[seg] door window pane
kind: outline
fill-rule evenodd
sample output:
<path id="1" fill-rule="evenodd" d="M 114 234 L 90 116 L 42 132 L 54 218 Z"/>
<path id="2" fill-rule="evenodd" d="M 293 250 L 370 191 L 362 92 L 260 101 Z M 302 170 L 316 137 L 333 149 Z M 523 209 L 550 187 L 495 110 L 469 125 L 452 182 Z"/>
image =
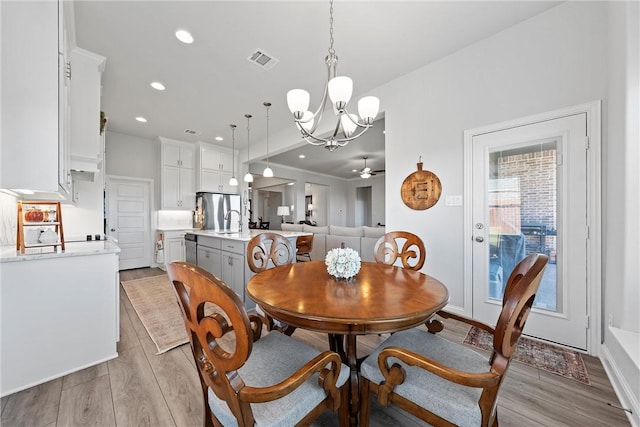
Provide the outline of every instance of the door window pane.
<path id="1" fill-rule="evenodd" d="M 533 142 L 525 146 L 512 149 L 491 152 L 489 156 L 488 199 L 489 225 L 489 271 L 488 294 L 490 299 L 501 300 L 508 277 L 517 263 L 531 253 L 542 253 L 549 256 L 550 261 L 546 269 L 533 307 L 554 311 L 561 307 L 560 300 L 561 296 L 556 273 L 556 262 L 558 258 L 556 241 L 557 231 L 557 175 L 556 171 L 557 141 Z"/>

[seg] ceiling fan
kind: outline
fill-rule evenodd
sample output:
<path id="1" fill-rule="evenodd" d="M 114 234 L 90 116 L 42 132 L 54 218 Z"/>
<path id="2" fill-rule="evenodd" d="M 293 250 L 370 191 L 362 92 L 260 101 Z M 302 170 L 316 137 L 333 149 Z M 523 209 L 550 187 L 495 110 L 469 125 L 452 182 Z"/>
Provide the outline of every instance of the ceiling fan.
<path id="1" fill-rule="evenodd" d="M 378 170 L 374 171 L 369 167 L 367 167 L 367 161 L 368 157 L 367 156 L 363 156 L 364 164 L 364 168 L 362 169 L 358 172 L 361 178 L 363 179 L 367 179 L 377 174 L 377 173 L 384 172 L 384 170 Z"/>

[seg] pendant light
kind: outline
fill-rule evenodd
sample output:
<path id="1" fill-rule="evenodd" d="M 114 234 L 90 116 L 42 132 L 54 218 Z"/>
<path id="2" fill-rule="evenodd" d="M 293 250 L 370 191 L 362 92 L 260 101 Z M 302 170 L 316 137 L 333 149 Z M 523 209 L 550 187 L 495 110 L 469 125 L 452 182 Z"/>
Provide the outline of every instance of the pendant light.
<path id="1" fill-rule="evenodd" d="M 351 141 L 357 138 L 373 126 L 373 122 L 379 110 L 379 99 L 374 96 L 367 96 L 360 99 L 358 103 L 358 111 L 360 116 L 347 112 L 347 105 L 350 100 L 353 89 L 353 82 L 351 78 L 337 75 L 337 69 L 338 58 L 333 47 L 334 40 L 333 35 L 333 0 L 330 0 L 330 24 L 329 35 L 330 43 L 325 62 L 328 72 L 328 80 L 319 106 L 315 113 L 309 111 L 310 95 L 308 91 L 301 89 L 292 89 L 287 94 L 287 102 L 297 127 L 301 132 L 302 136 L 310 145 L 323 146 L 331 151 L 345 146 Z M 315 133 L 327 103 L 331 104 L 335 114 L 336 124 L 332 133 L 329 137 L 322 137 Z"/>
<path id="2" fill-rule="evenodd" d="M 247 119 L 247 168 L 249 169 L 250 165 L 249 166 L 249 161 L 250 155 L 249 157 L 250 135 L 250 120 L 252 116 L 252 115 L 248 114 L 244 114 Z M 248 170 L 247 174 L 244 177 L 244 182 L 250 183 L 253 182 L 253 177 L 249 170 Z"/>
<path id="3" fill-rule="evenodd" d="M 232 176 L 229 181 L 229 185 L 232 186 L 237 186 L 238 182 L 235 176 L 235 128 L 238 127 L 234 124 L 231 124 L 230 126 L 232 133 L 232 160 L 233 158 L 232 165 Z"/>
<path id="4" fill-rule="evenodd" d="M 271 103 L 269 102 L 263 102 L 263 104 L 266 108 L 267 130 L 266 128 L 267 134 L 266 140 L 267 144 L 267 166 L 264 170 L 263 173 L 263 177 L 272 177 L 274 176 L 273 171 L 269 166 L 269 108 L 271 107 Z"/>

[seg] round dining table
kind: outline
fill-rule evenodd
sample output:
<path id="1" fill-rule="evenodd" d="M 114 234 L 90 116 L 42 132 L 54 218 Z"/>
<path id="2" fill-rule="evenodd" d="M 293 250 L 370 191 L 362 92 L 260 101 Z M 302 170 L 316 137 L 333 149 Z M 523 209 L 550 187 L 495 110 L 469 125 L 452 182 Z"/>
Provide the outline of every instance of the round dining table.
<path id="1" fill-rule="evenodd" d="M 362 262 L 360 272 L 349 281 L 337 279 L 329 275 L 324 261 L 312 261 L 289 264 L 268 269 L 252 277 L 247 284 L 247 294 L 270 316 L 293 327 L 327 333 L 331 349 L 340 353 L 343 360 L 350 368 L 349 393 L 351 424 L 356 424 L 359 406 L 358 379 L 358 363 L 356 353 L 357 335 L 390 333 L 418 326 L 424 323 L 437 311 L 445 306 L 449 298 L 447 288 L 438 280 L 420 272 L 389 265 L 367 262 Z"/>

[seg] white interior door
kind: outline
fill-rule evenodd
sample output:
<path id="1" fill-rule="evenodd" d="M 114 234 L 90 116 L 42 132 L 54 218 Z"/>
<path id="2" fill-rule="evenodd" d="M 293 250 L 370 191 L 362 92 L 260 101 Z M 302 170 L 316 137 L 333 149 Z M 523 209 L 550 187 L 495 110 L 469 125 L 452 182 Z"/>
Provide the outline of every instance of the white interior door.
<path id="1" fill-rule="evenodd" d="M 150 182 L 146 180 L 140 180 L 124 178 L 107 177 L 107 232 L 109 236 L 116 240 L 118 245 L 121 249 L 119 270 L 147 267 L 151 266 L 150 212 Z"/>
<path id="2" fill-rule="evenodd" d="M 495 324 L 498 317 L 505 285 L 514 266 L 529 253 L 537 252 L 549 255 L 549 261 L 524 332 L 528 335 L 581 349 L 587 349 L 588 318 L 587 314 L 587 244 L 588 234 L 587 211 L 587 118 L 585 112 L 568 116 L 474 136 L 472 140 L 473 302 L 473 317 L 489 324 Z"/>

